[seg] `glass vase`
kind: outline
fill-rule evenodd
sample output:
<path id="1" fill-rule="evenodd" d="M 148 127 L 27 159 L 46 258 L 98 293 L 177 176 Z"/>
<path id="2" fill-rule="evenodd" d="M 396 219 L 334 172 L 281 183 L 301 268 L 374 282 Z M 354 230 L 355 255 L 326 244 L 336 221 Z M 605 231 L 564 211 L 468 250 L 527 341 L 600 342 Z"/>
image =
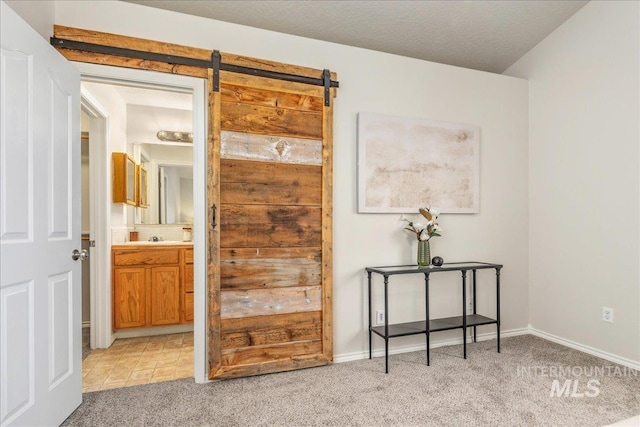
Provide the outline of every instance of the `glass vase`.
<path id="1" fill-rule="evenodd" d="M 420 268 L 429 267 L 431 258 L 430 255 L 430 241 L 424 241 L 418 240 L 417 259 L 417 263 Z"/>

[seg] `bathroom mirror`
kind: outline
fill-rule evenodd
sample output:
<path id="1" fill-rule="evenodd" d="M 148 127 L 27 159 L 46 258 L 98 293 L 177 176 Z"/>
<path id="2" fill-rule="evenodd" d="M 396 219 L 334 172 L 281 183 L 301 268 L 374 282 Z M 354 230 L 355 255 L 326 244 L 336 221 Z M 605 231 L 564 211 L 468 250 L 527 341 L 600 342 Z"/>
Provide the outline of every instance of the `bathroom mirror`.
<path id="1" fill-rule="evenodd" d="M 136 208 L 136 224 L 193 224 L 193 188 L 192 145 L 171 145 L 142 143 L 137 145 L 136 150 L 139 154 L 139 163 L 147 170 L 148 194 L 148 206 L 144 208 Z"/>

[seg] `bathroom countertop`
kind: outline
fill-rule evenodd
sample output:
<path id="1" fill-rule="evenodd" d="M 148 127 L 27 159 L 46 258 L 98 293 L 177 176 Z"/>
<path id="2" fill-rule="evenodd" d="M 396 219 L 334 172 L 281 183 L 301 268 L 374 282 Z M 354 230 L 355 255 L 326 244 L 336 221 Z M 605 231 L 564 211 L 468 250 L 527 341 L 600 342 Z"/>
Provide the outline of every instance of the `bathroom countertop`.
<path id="1" fill-rule="evenodd" d="M 130 242 L 125 242 L 111 245 L 114 246 L 194 246 L 192 241 L 187 242 L 179 241 L 128 241 Z"/>

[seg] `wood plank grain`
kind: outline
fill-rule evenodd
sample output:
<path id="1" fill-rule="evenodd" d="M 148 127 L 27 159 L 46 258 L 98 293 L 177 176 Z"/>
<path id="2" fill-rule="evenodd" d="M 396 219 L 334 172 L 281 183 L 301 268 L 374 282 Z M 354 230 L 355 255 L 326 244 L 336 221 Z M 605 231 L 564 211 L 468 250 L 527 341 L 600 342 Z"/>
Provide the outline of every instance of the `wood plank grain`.
<path id="1" fill-rule="evenodd" d="M 323 353 L 331 362 L 333 358 L 333 236 L 333 105 L 333 101 L 330 106 L 325 106 L 323 114 L 323 156 L 322 179 L 323 186 L 322 191 L 322 287 L 323 291 L 322 300 L 323 324 Z M 332 89 L 332 96 L 335 97 L 335 89 Z"/>
<path id="2" fill-rule="evenodd" d="M 293 253 L 293 248 L 281 248 L 291 255 L 285 256 L 279 253 L 277 257 L 264 256 L 265 250 L 258 248 L 250 248 L 245 255 L 240 255 L 237 251 L 245 251 L 241 248 L 235 248 L 230 250 L 222 249 L 220 264 L 221 278 L 221 288 L 226 289 L 242 289 L 302 286 L 316 286 L 321 284 L 321 263 L 320 250 L 315 248 L 300 248 L 314 253 L 300 254 Z M 233 252 L 234 256 L 228 257 L 224 252 Z M 268 248 L 268 252 L 274 252 L 276 248 Z"/>
<path id="3" fill-rule="evenodd" d="M 185 323 L 192 323 L 194 319 L 194 296 L 193 292 L 189 292 L 184 295 L 185 300 L 184 305 L 185 309 L 184 320 L 185 318 Z"/>
<path id="4" fill-rule="evenodd" d="M 232 159 L 262 161 L 315 165 L 322 166 L 322 141 L 318 140 L 254 134 L 226 131 L 222 131 L 221 136 L 221 159 Z"/>
<path id="5" fill-rule="evenodd" d="M 151 325 L 156 326 L 180 323 L 180 310 L 179 306 L 180 296 L 179 266 L 162 266 L 151 268 L 151 281 L 150 285 L 151 291 Z"/>
<path id="6" fill-rule="evenodd" d="M 226 319 L 222 321 L 221 326 L 222 333 L 221 337 L 222 349 L 228 349 L 280 343 L 321 339 L 322 335 L 321 320 L 321 311 L 313 312 L 296 313 L 270 316 L 258 316 L 243 318 Z"/>
<path id="7" fill-rule="evenodd" d="M 315 78 L 321 78 L 323 70 L 307 67 L 289 64 L 257 58 L 244 56 L 223 52 L 221 54 L 222 62 L 230 64 L 254 68 L 291 74 Z M 335 72 L 331 72 L 331 80 L 336 80 L 337 76 Z"/>
<path id="8" fill-rule="evenodd" d="M 207 69 L 203 68 L 183 65 L 171 64 L 164 62 L 150 61 L 137 58 L 130 58 L 112 55 L 80 51 L 76 50 L 57 48 L 58 52 L 70 61 L 89 63 L 112 66 L 153 71 L 203 78 L 207 78 Z"/>
<path id="9" fill-rule="evenodd" d="M 211 61 L 211 50 L 198 48 L 146 39 L 96 31 L 58 25 L 54 25 L 54 36 L 63 39 L 84 42 L 106 46 L 117 47 L 149 52 L 206 60 Z"/>
<path id="10" fill-rule="evenodd" d="M 294 370 L 323 366 L 332 363 L 324 355 L 319 353 L 300 356 L 296 356 L 289 359 L 283 359 L 255 364 L 228 366 L 222 367 L 211 374 L 211 379 L 227 379 L 244 377 L 279 372 L 284 372 Z"/>
<path id="11" fill-rule="evenodd" d="M 321 211 L 319 207 L 302 206 L 222 204 L 220 211 L 221 239 L 220 244 L 222 248 L 235 248 L 250 247 L 254 248 L 267 247 L 295 247 L 299 246 L 310 247 L 321 245 Z"/>
<path id="12" fill-rule="evenodd" d="M 194 265 L 192 264 L 185 264 L 184 267 L 184 292 L 193 292 L 194 290 Z"/>
<path id="13" fill-rule="evenodd" d="M 193 252 L 192 245 L 191 245 L 185 249 L 184 256 L 184 260 L 185 264 L 193 264 L 193 260 L 194 260 L 193 256 Z"/>
<path id="14" fill-rule="evenodd" d="M 222 350 L 222 366 L 230 366 L 252 364 L 256 364 L 285 359 L 289 360 L 293 357 L 303 355 L 320 353 L 322 349 L 322 341 L 318 340 L 303 341 L 291 343 L 285 343 L 247 347 L 243 348 Z"/>
<path id="15" fill-rule="evenodd" d="M 146 322 L 145 314 L 147 305 L 146 303 L 145 268 L 141 267 L 120 267 L 113 269 L 113 325 L 114 329 L 137 327 L 145 326 Z"/>
<path id="16" fill-rule="evenodd" d="M 257 105 L 306 111 L 322 112 L 324 104 L 323 98 L 318 96 L 310 96 L 305 94 L 287 93 L 279 91 L 269 90 L 247 86 L 242 86 L 224 83 L 220 87 L 222 102 L 239 102 L 245 104 Z"/>
<path id="17" fill-rule="evenodd" d="M 221 208 L 219 220 L 221 227 L 225 228 L 229 226 L 242 225 L 282 225 L 293 224 L 294 228 L 320 227 L 321 221 L 321 207 L 312 206 L 263 205 L 229 204 L 224 204 Z"/>
<path id="18" fill-rule="evenodd" d="M 303 312 L 318 311 L 322 308 L 321 297 L 322 291 L 320 286 L 297 287 L 266 289 L 236 290 L 221 290 L 221 318 L 223 319 L 270 315 Z"/>
<path id="19" fill-rule="evenodd" d="M 320 246 L 321 242 L 321 229 L 310 226 L 301 227 L 294 224 L 275 224 L 271 225 L 251 224 L 249 225 L 231 225 L 225 226 L 224 230 L 221 234 L 221 248 L 239 248 L 248 247 L 255 248 L 278 247 L 297 247 Z"/>
<path id="20" fill-rule="evenodd" d="M 156 265 L 179 264 L 179 249 L 169 248 L 165 248 L 156 246 L 152 248 L 147 247 L 145 248 L 136 247 L 136 249 L 112 249 L 113 264 L 117 266 L 142 265 Z"/>
<path id="21" fill-rule="evenodd" d="M 318 86 L 279 80 L 236 73 L 224 71 L 220 71 L 220 78 L 221 84 L 227 84 L 244 87 L 248 87 L 263 90 L 268 90 L 300 95 L 316 97 L 324 99 L 324 87 Z"/>
<path id="22" fill-rule="evenodd" d="M 220 272 L 219 267 L 220 256 L 219 252 L 220 242 L 219 227 L 213 225 L 217 223 L 214 206 L 220 206 L 220 93 L 213 91 L 213 73 L 210 68 L 208 75 L 208 126 L 207 165 L 207 251 L 206 255 L 207 263 L 207 288 L 208 292 L 207 311 L 207 328 L 208 368 L 209 372 L 208 376 L 211 380 L 221 366 L 220 322 L 221 318 Z"/>
<path id="23" fill-rule="evenodd" d="M 221 130 L 232 131 L 303 138 L 322 139 L 322 114 L 314 112 L 300 111 L 288 109 L 245 104 L 236 102 L 221 102 Z"/>
<path id="24" fill-rule="evenodd" d="M 221 203 L 254 204 L 314 205 L 320 205 L 322 198 L 321 192 L 322 184 L 322 168 L 317 166 L 273 163 L 222 159 L 220 163 L 221 189 Z"/>
<path id="25" fill-rule="evenodd" d="M 257 68 L 262 70 L 273 71 L 301 76 L 318 78 L 322 78 L 322 70 L 315 68 L 305 67 L 298 65 L 286 64 L 282 62 L 270 61 L 264 59 L 238 55 L 226 52 L 221 52 L 222 60 L 225 64 L 232 64 L 246 67 Z M 331 75 L 331 80 L 335 80 L 337 78 L 336 73 L 332 72 Z"/>
<path id="26" fill-rule="evenodd" d="M 299 247 L 295 248 L 220 248 L 220 257 L 222 261 L 246 260 L 253 259 L 257 260 L 264 259 L 300 259 L 320 261 L 321 251 L 319 248 L 311 247 L 312 248 Z"/>

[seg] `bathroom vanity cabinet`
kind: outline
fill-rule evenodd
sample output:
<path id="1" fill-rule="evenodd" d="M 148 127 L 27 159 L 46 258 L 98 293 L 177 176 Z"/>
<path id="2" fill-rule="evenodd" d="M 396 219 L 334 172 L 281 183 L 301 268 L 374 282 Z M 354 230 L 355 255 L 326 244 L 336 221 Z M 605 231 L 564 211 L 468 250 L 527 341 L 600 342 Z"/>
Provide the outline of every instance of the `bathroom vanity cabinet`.
<path id="1" fill-rule="evenodd" d="M 112 247 L 113 272 L 112 276 L 113 314 L 113 330 L 129 328 L 171 325 L 193 322 L 193 245 L 141 244 L 125 244 Z"/>

